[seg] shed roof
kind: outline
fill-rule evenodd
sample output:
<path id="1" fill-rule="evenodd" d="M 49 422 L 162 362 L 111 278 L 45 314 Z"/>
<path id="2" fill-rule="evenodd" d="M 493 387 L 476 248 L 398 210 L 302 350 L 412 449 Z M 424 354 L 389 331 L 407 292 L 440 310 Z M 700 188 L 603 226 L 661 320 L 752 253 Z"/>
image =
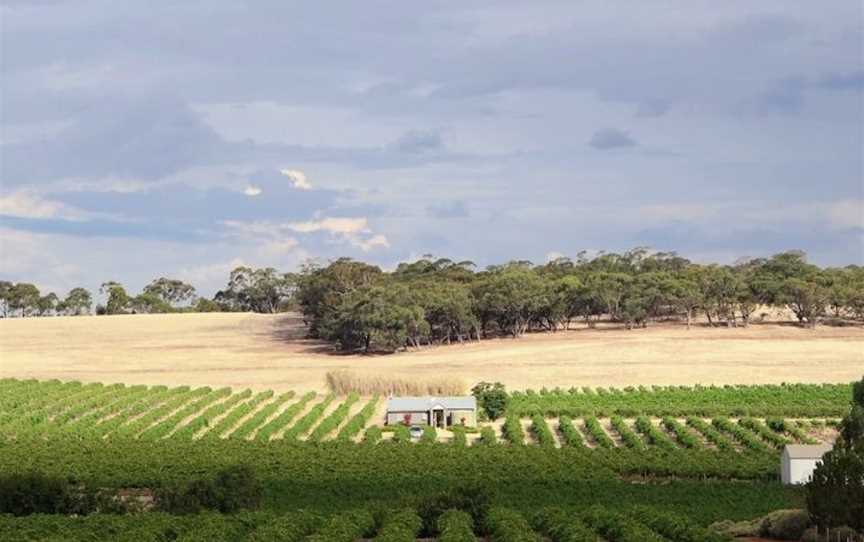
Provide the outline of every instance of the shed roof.
<path id="1" fill-rule="evenodd" d="M 827 452 L 831 450 L 833 446 L 829 444 L 810 445 L 792 444 L 787 444 L 784 450 L 785 454 L 791 459 L 820 459 Z"/>
<path id="2" fill-rule="evenodd" d="M 440 406 L 449 410 L 476 410 L 476 398 L 472 396 L 452 396 L 440 397 L 427 396 L 423 397 L 395 397 L 388 399 L 387 406 L 387 412 L 410 412 L 427 411 L 431 409 L 435 406 Z"/>

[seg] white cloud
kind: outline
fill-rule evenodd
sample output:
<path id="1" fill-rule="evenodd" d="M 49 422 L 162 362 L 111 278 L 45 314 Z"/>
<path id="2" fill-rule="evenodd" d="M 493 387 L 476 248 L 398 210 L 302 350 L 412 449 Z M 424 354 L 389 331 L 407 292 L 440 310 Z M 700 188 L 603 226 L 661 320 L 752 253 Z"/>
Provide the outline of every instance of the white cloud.
<path id="1" fill-rule="evenodd" d="M 349 238 L 348 240 L 352 245 L 356 246 L 365 252 L 369 251 L 376 247 L 389 248 L 390 244 L 386 237 L 381 234 L 377 234 L 366 240 L 362 240 L 357 238 Z"/>
<path id="2" fill-rule="evenodd" d="M 281 169 L 280 173 L 288 178 L 292 181 L 294 188 L 305 190 L 312 189 L 312 186 L 307 179 L 306 175 L 301 170 Z"/>
<path id="3" fill-rule="evenodd" d="M 297 243 L 290 235 L 294 233 L 309 234 L 319 232 L 324 232 L 330 234 L 332 238 L 339 242 L 345 242 L 366 252 L 378 247 L 386 248 L 390 246 L 388 239 L 383 234 L 375 234 L 368 225 L 368 219 L 364 217 L 353 218 L 343 217 L 326 217 L 318 220 L 299 222 L 279 223 L 267 221 L 255 221 L 251 222 L 235 221 L 220 222 L 235 234 L 247 238 L 267 238 L 271 244 L 270 251 L 276 250 L 284 252 L 295 247 Z"/>
<path id="4" fill-rule="evenodd" d="M 547 263 L 555 261 L 566 256 L 563 253 L 555 251 L 551 251 L 553 252 L 548 252 L 545 257 Z"/>
<path id="5" fill-rule="evenodd" d="M 260 195 L 262 192 L 261 188 L 251 185 L 245 188 L 243 192 L 246 196 L 253 197 Z"/>
<path id="6" fill-rule="evenodd" d="M 346 235 L 369 232 L 368 222 L 366 218 L 327 218 L 317 221 L 311 221 L 292 223 L 286 225 L 295 232 L 308 233 L 319 231 L 325 231 L 336 234 L 346 234 Z"/>
<path id="7" fill-rule="evenodd" d="M 82 221 L 87 219 L 87 213 L 63 203 L 46 199 L 35 193 L 23 190 L 0 197 L 0 215 L 22 218 L 35 219 L 60 219 L 74 221 Z"/>

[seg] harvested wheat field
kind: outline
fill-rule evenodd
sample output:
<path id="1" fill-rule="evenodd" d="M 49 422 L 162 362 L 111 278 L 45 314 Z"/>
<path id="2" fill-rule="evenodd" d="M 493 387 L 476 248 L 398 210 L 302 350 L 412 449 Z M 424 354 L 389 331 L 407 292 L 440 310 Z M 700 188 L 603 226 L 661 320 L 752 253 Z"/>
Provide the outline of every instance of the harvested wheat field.
<path id="1" fill-rule="evenodd" d="M 266 315 L 242 313 L 209 313 L 201 314 L 137 315 L 11 319 L 0 320 L 0 377 L 8 377 L 153 384 L 183 384 L 283 390 L 324 390 L 326 372 L 344 368 L 363 376 L 382 376 L 421 380 L 448 377 L 460 379 L 468 386 L 480 380 L 502 381 L 511 389 L 581 386 L 619 386 L 647 384 L 701 384 L 805 382 L 840 382 L 858 379 L 864 371 L 864 329 L 859 327 L 804 329 L 789 325 L 759 324 L 737 329 L 695 327 L 689 331 L 683 326 L 667 324 L 631 331 L 620 329 L 582 329 L 552 334 L 534 334 L 518 339 L 497 339 L 381 356 L 350 356 L 333 354 L 327 345 L 303 338 L 303 325 L 295 315 Z"/>

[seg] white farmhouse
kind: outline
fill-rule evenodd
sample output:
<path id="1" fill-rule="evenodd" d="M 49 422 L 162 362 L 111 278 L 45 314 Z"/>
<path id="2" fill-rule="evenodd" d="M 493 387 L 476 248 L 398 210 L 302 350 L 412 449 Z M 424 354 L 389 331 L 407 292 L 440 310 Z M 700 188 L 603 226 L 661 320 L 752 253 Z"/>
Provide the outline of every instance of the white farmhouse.
<path id="1" fill-rule="evenodd" d="M 824 454 L 832 449 L 832 446 L 828 444 L 810 445 L 788 444 L 785 447 L 781 455 L 781 480 L 784 485 L 795 484 L 802 484 L 809 481 L 818 462 L 819 464 Z"/>

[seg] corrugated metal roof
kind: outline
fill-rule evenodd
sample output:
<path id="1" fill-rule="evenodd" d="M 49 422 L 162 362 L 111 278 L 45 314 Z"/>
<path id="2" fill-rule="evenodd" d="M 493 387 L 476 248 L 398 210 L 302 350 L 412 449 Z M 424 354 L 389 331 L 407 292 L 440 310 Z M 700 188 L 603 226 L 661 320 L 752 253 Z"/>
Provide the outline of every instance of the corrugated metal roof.
<path id="1" fill-rule="evenodd" d="M 387 406 L 387 412 L 411 412 L 426 411 L 438 406 L 450 410 L 476 410 L 476 398 L 472 396 L 463 396 L 433 397 L 428 396 L 424 397 L 395 397 L 388 399 Z"/>
<path id="2" fill-rule="evenodd" d="M 829 444 L 811 445 L 791 444 L 787 444 L 784 450 L 785 454 L 791 459 L 820 459 L 827 452 L 831 450 L 833 446 Z"/>

